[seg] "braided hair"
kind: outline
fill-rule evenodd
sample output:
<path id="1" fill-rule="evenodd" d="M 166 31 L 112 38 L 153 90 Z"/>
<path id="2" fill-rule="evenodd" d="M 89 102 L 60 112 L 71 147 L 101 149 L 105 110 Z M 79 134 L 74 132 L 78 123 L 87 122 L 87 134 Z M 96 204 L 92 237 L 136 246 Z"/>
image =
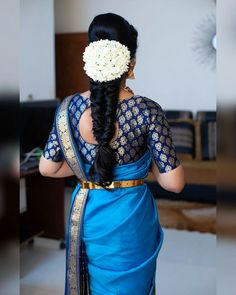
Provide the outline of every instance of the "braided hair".
<path id="1" fill-rule="evenodd" d="M 93 125 L 92 130 L 98 144 L 95 159 L 89 170 L 89 175 L 92 181 L 97 183 L 105 188 L 113 181 L 113 169 L 116 164 L 116 158 L 114 149 L 109 144 L 115 133 L 116 112 L 117 110 L 118 100 L 122 79 L 126 73 L 120 78 L 106 82 L 101 82 L 95 81 L 90 78 L 90 93 L 92 123 Z M 135 57 L 137 46 L 137 40 L 138 34 L 137 30 L 122 17 L 113 13 L 99 14 L 95 17 L 89 27 L 88 35 L 89 39 L 89 43 L 103 39 L 114 40 L 118 41 L 129 48 L 131 55 L 131 59 Z"/>

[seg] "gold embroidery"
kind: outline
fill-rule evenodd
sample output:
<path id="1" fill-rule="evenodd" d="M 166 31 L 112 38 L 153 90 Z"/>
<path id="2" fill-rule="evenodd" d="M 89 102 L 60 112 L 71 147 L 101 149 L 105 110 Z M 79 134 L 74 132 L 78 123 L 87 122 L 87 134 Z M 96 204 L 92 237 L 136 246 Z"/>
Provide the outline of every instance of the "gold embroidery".
<path id="1" fill-rule="evenodd" d="M 121 129 L 119 129 L 118 134 L 118 138 L 123 135 L 123 130 Z"/>
<path id="2" fill-rule="evenodd" d="M 155 126 L 154 122 L 153 124 L 152 122 L 149 127 L 150 132 L 151 131 L 154 130 Z"/>
<path id="3" fill-rule="evenodd" d="M 171 146 L 171 140 L 168 136 L 166 139 L 166 144 L 169 146 Z"/>
<path id="4" fill-rule="evenodd" d="M 124 161 L 126 162 L 130 160 L 130 158 L 129 154 L 125 154 L 124 157 Z"/>
<path id="5" fill-rule="evenodd" d="M 82 151 L 83 154 L 86 154 L 87 152 L 87 150 L 84 146 L 81 151 Z"/>
<path id="6" fill-rule="evenodd" d="M 133 132 L 129 132 L 128 134 L 128 138 L 130 141 L 135 137 Z"/>
<path id="7" fill-rule="evenodd" d="M 93 147 L 92 145 L 86 142 L 85 144 L 86 148 L 90 151 Z"/>
<path id="8" fill-rule="evenodd" d="M 80 112 L 78 110 L 75 114 L 76 118 L 79 119 L 80 117 Z"/>
<path id="9" fill-rule="evenodd" d="M 123 115 L 119 117 L 119 121 L 121 125 L 125 123 L 125 117 Z"/>
<path id="10" fill-rule="evenodd" d="M 164 162 L 168 161 L 167 160 L 167 158 L 165 154 L 161 154 L 160 157 L 160 159 Z"/>
<path id="11" fill-rule="evenodd" d="M 168 134 L 168 129 L 165 127 L 163 127 L 163 134 L 166 135 Z"/>
<path id="12" fill-rule="evenodd" d="M 130 122 L 130 126 L 133 128 L 135 128 L 137 125 L 137 121 L 134 119 L 133 118 Z"/>
<path id="13" fill-rule="evenodd" d="M 165 138 L 162 134 L 160 137 L 160 141 L 163 142 L 165 141 Z"/>
<path id="14" fill-rule="evenodd" d="M 157 125 L 156 128 L 157 132 L 161 133 L 162 132 L 162 128 L 161 125 Z"/>
<path id="15" fill-rule="evenodd" d="M 72 140 L 70 130 L 68 125 L 69 123 L 67 120 L 67 108 L 71 97 L 68 97 L 61 103 L 59 112 L 57 115 L 57 119 L 58 133 L 64 153 L 64 155 L 73 171 L 78 178 L 78 179 L 82 179 L 85 178 L 84 174 L 80 168 L 75 154 L 73 148 Z"/>
<path id="16" fill-rule="evenodd" d="M 122 157 L 124 155 L 125 151 L 126 150 L 122 147 L 118 148 L 118 152 Z"/>
<path id="17" fill-rule="evenodd" d="M 148 102 L 147 100 L 147 105 L 151 108 L 155 108 L 156 106 L 155 102 L 149 100 Z"/>
<path id="18" fill-rule="evenodd" d="M 127 142 L 127 138 L 124 136 L 122 136 L 120 140 L 121 145 L 125 145 Z"/>
<path id="19" fill-rule="evenodd" d="M 153 132 L 152 137 L 154 140 L 158 140 L 159 136 L 160 135 L 156 132 Z"/>
<path id="20" fill-rule="evenodd" d="M 136 140 L 132 141 L 131 145 L 134 147 L 137 147 L 138 146 L 138 142 L 139 141 Z"/>
<path id="21" fill-rule="evenodd" d="M 140 114 L 137 119 L 137 120 L 140 125 L 143 124 L 143 118 Z"/>
<path id="22" fill-rule="evenodd" d="M 157 118 L 158 122 L 162 124 L 163 122 L 163 117 L 162 116 L 158 116 Z"/>
<path id="23" fill-rule="evenodd" d="M 117 148 L 119 145 L 117 141 L 113 141 L 110 145 L 113 149 L 117 149 Z"/>
<path id="24" fill-rule="evenodd" d="M 49 149 L 53 147 L 53 143 L 51 141 L 50 143 L 49 141 L 48 146 Z"/>
<path id="25" fill-rule="evenodd" d="M 126 132 L 127 133 L 130 129 L 130 127 L 128 123 L 126 123 L 125 125 L 124 123 L 123 129 L 124 127 L 124 132 Z"/>
<path id="26" fill-rule="evenodd" d="M 138 115 L 139 111 L 138 106 L 137 108 L 136 106 L 132 108 L 132 111 L 135 116 Z"/>
<path id="27" fill-rule="evenodd" d="M 147 116 L 149 115 L 149 111 L 147 109 L 143 111 L 143 113 L 146 117 Z"/>
<path id="28" fill-rule="evenodd" d="M 72 108 L 72 112 L 75 113 L 76 109 L 75 105 L 73 105 Z"/>
<path id="29" fill-rule="evenodd" d="M 167 172 L 171 170 L 173 168 L 169 165 L 166 165 L 165 170 Z"/>
<path id="30" fill-rule="evenodd" d="M 126 111 L 127 109 L 127 105 L 125 104 L 121 104 L 121 109 L 122 111 Z"/>
<path id="31" fill-rule="evenodd" d="M 137 104 L 139 104 L 141 102 L 142 98 L 143 97 L 138 97 L 136 100 Z"/>
<path id="32" fill-rule="evenodd" d="M 89 161 L 91 161 L 92 158 L 91 157 L 88 153 L 86 156 L 86 159 Z"/>
<path id="33" fill-rule="evenodd" d="M 82 222 L 82 217 L 83 209 L 86 199 L 88 193 L 88 189 L 80 188 L 76 195 L 73 203 L 72 212 L 70 218 L 69 236 L 68 263 L 67 274 L 69 293 L 71 295 L 76 295 L 80 294 L 80 290 L 78 289 L 80 286 L 79 277 L 80 273 L 78 273 L 77 268 L 79 271 L 79 262 L 78 251 L 78 243 L 80 243 L 81 228 Z"/>
<path id="34" fill-rule="evenodd" d="M 156 149 L 159 151 L 161 151 L 162 147 L 161 143 L 159 142 L 155 144 Z"/>
<path id="35" fill-rule="evenodd" d="M 134 130 L 136 136 L 140 136 L 141 135 L 141 131 L 140 128 L 136 127 L 138 128 L 135 128 L 135 132 Z"/>
<path id="36" fill-rule="evenodd" d="M 153 115 L 156 115 L 157 114 L 157 110 L 154 108 L 152 108 L 150 113 Z"/>
<path id="37" fill-rule="evenodd" d="M 145 109 L 146 108 L 146 104 L 145 103 L 141 103 L 140 102 L 139 107 Z"/>
<path id="38" fill-rule="evenodd" d="M 162 149 L 164 153 L 168 155 L 169 153 L 169 149 L 165 144 L 165 147 L 164 145 Z"/>
<path id="39" fill-rule="evenodd" d="M 96 154 L 96 153 L 95 149 L 91 151 L 91 155 L 94 157 Z"/>
<path id="40" fill-rule="evenodd" d="M 128 120 L 131 119 L 132 115 L 131 111 L 127 111 L 125 114 L 125 115 Z"/>
<path id="41" fill-rule="evenodd" d="M 129 107 L 132 107 L 135 103 L 133 99 L 130 99 L 128 102 Z"/>
<path id="42" fill-rule="evenodd" d="M 174 165 L 175 160 L 173 159 L 175 158 L 171 157 L 168 159 L 168 162 L 172 165 Z"/>
<path id="43" fill-rule="evenodd" d="M 54 149 L 50 149 L 50 156 L 54 156 L 56 152 L 55 151 Z"/>
<path id="44" fill-rule="evenodd" d="M 119 159 L 119 154 L 117 153 L 115 153 L 116 161 L 120 164 L 124 163 L 123 162 L 122 159 Z"/>

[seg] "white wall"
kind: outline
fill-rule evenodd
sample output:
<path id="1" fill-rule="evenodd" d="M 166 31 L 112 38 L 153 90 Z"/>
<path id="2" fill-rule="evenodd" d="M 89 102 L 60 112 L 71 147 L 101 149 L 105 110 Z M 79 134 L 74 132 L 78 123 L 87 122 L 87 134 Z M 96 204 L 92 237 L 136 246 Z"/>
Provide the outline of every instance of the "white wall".
<path id="1" fill-rule="evenodd" d="M 18 93 L 18 68 L 17 64 L 18 60 L 18 38 L 19 30 L 18 32 L 19 22 L 19 6 L 18 1 L 7 1 L 1 2 L 0 17 L 0 34 L 1 38 L 0 45 L 0 68 L 1 66 L 0 75 L 0 96 L 8 94 L 14 94 Z"/>
<path id="2" fill-rule="evenodd" d="M 236 102 L 236 85 L 235 81 L 236 61 L 235 55 L 236 51 L 235 25 L 236 13 L 236 2 L 233 0 L 226 1 L 217 1 L 217 37 L 219 42 L 217 42 L 218 49 L 217 64 L 217 86 L 218 100 L 219 104 L 224 106 L 229 105 L 230 107 L 235 106 Z"/>
<path id="3" fill-rule="evenodd" d="M 28 95 L 32 95 L 34 100 L 39 100 L 44 99 L 55 98 L 55 61 L 54 36 L 55 32 L 54 23 L 54 0 L 21 0 L 20 3 L 20 100 L 23 101 L 28 99 Z"/>
<path id="4" fill-rule="evenodd" d="M 136 27 L 139 33 L 139 46 L 137 56 L 137 63 L 135 73 L 136 79 L 127 83 L 134 89 L 136 94 L 144 95 L 158 101 L 164 108 L 173 109 L 189 109 L 193 111 L 201 109 L 215 110 L 216 106 L 215 81 L 215 73 L 206 68 L 201 67 L 196 61 L 191 48 L 193 33 L 196 27 L 207 14 L 214 12 L 215 6 L 214 1 L 210 0 L 125 0 L 101 0 L 97 1 L 91 0 L 57 0 L 55 3 L 55 18 L 56 32 L 74 32 L 87 31 L 88 27 L 94 16 L 100 13 L 113 12 L 122 15 Z"/>

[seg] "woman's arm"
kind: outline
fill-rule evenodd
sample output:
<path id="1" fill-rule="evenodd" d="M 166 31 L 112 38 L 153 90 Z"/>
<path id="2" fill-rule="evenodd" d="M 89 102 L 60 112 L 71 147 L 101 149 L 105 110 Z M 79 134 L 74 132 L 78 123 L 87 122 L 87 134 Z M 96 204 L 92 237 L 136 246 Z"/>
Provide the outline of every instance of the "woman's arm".
<path id="1" fill-rule="evenodd" d="M 161 187 L 169 191 L 176 193 L 180 193 L 183 189 L 185 185 L 185 179 L 183 166 L 181 164 L 176 168 L 168 172 L 162 173 L 160 173 L 154 161 L 152 159 L 151 170 L 152 172 L 156 178 L 157 182 L 159 183 Z"/>
<path id="2" fill-rule="evenodd" d="M 61 162 L 54 162 L 50 160 L 48 160 L 42 155 L 40 159 L 39 166 L 39 171 L 42 176 L 57 178 L 60 178 L 72 176 L 74 175 L 73 171 L 72 171 L 65 160 L 64 158 Z"/>

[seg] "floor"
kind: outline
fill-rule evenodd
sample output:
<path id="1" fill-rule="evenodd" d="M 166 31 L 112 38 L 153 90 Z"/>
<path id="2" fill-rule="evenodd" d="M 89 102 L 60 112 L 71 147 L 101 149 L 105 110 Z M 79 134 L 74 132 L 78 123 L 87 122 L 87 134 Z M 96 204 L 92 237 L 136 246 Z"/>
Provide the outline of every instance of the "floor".
<path id="1" fill-rule="evenodd" d="M 205 233 L 211 233 L 216 234 L 216 219 L 217 215 L 216 204 L 205 203 L 184 201 L 185 200 L 178 200 L 156 199 L 156 203 L 158 207 L 159 219 L 162 225 L 166 228 L 173 228 L 181 230 L 194 231 Z"/>
<path id="2" fill-rule="evenodd" d="M 164 229 L 165 238 L 163 246 L 158 258 L 156 277 L 157 290 L 157 294 L 164 295 L 168 295 L 172 294 L 179 295 L 211 295 L 216 294 L 215 283 L 216 240 L 213 234 L 204 234 L 195 232 L 179 231 L 171 229 Z M 59 250 L 57 242 L 36 237 L 34 245 L 23 246 L 21 252 L 21 295 L 63 295 L 64 285 L 64 272 L 65 250 Z"/>

